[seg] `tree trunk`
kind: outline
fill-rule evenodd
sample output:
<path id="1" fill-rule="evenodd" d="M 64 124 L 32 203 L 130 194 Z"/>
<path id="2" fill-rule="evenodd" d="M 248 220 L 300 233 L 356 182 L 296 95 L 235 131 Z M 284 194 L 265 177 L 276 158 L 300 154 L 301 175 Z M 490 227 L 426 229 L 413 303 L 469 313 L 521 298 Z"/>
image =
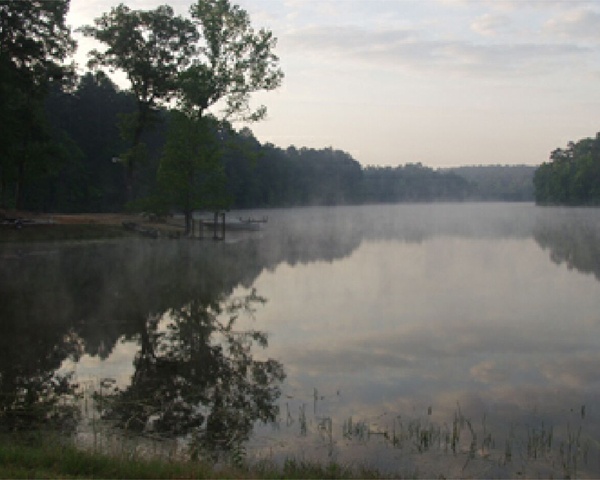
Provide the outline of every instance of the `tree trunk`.
<path id="1" fill-rule="evenodd" d="M 149 118 L 149 105 L 142 103 L 138 103 L 138 115 L 133 134 L 132 143 L 131 155 L 128 159 L 126 167 L 126 201 L 130 202 L 134 200 L 135 196 L 134 183 L 135 185 L 135 171 L 137 167 L 137 162 L 141 143 L 141 138 Z"/>
<path id="2" fill-rule="evenodd" d="M 6 175 L 4 173 L 4 169 L 2 165 L 0 165 L 0 208 L 5 208 L 7 205 L 7 199 L 8 183 L 6 179 Z"/>
<path id="3" fill-rule="evenodd" d="M 16 206 L 15 204 L 17 210 L 23 210 L 25 206 L 25 194 L 24 190 L 25 186 L 25 165 L 26 161 L 25 154 L 25 146 L 19 158 L 17 168 L 16 198 Z"/>
<path id="4" fill-rule="evenodd" d="M 190 235 L 192 231 L 193 212 L 194 211 L 190 209 L 186 209 L 185 214 L 185 235 L 188 236 Z"/>
<path id="5" fill-rule="evenodd" d="M 134 164 L 135 162 L 133 158 L 130 158 L 126 166 L 126 202 L 131 202 L 134 198 Z"/>

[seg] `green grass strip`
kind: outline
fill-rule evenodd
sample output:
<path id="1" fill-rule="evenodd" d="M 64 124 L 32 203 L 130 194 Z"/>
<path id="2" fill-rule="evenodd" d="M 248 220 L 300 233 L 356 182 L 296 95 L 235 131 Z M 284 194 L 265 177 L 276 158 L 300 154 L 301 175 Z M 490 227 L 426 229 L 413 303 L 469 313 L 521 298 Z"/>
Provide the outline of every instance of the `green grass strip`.
<path id="1" fill-rule="evenodd" d="M 186 461 L 173 461 L 165 459 L 142 459 L 80 450 L 73 446 L 49 439 L 24 442 L 12 441 L 7 437 L 0 439 L 0 478 L 9 478 L 13 479 L 32 478 L 39 479 L 52 478 L 69 479 L 73 478 L 134 479 L 238 479 L 247 478 L 270 479 L 320 478 L 327 479 L 356 478 L 382 478 L 378 471 L 363 469 L 354 470 L 336 463 L 321 464 L 294 460 L 287 460 L 282 467 L 270 462 L 261 462 L 249 468 L 223 467 L 216 469 L 209 463 Z"/>

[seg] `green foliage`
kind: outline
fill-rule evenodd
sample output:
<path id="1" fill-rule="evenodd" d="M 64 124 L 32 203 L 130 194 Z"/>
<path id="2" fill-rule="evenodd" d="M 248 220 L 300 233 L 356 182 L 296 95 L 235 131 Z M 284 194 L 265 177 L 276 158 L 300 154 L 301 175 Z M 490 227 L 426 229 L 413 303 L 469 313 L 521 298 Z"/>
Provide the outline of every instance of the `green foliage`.
<path id="1" fill-rule="evenodd" d="M 160 197 L 165 204 L 185 212 L 188 224 L 191 220 L 191 215 L 194 210 L 217 210 L 227 208 L 230 204 L 230 199 L 225 190 L 226 177 L 221 160 L 223 125 L 211 117 L 192 118 L 178 111 L 172 111 L 170 117 L 167 142 L 158 172 L 158 181 Z"/>
<path id="2" fill-rule="evenodd" d="M 236 134 L 215 120 L 262 120 L 267 109 L 250 107 L 250 94 L 277 88 L 284 77 L 274 50 L 277 42 L 270 30 L 252 28 L 248 12 L 226 0 L 200 0 L 191 5 L 189 18 L 178 17 L 167 4 L 152 10 L 133 10 L 121 3 L 80 30 L 105 46 L 90 53 L 90 65 L 98 75 L 86 74 L 68 94 L 59 87 L 73 78 L 73 67 L 64 63 L 76 48 L 65 22 L 70 0 L 0 0 L 0 205 L 38 210 L 67 211 L 116 211 L 126 206 L 164 212 L 176 207 L 190 214 L 195 209 L 305 205 L 330 205 L 381 202 L 481 199 L 524 200 L 531 198 L 530 173 L 506 169 L 480 175 L 481 167 L 438 172 L 418 164 L 364 169 L 347 153 L 332 149 L 282 148 L 260 144 L 249 130 Z M 600 177 L 596 141 L 588 139 L 553 153 L 553 163 L 539 168 L 536 177 L 536 197 L 539 202 L 598 203 Z M 131 93 L 120 92 L 99 69 L 124 72 L 130 81 Z M 172 116 L 167 150 L 161 152 L 166 140 L 164 121 L 168 114 L 161 107 L 176 99 L 180 113 Z"/>
<path id="3" fill-rule="evenodd" d="M 69 444 L 47 436 L 32 445 L 20 442 L 15 443 L 13 438 L 0 440 L 0 478 L 61 478 L 170 479 L 267 478 L 279 479 L 284 478 L 317 478 L 388 478 L 375 470 L 355 469 L 332 462 L 325 465 L 304 461 L 288 460 L 281 467 L 272 462 L 265 462 L 249 467 L 244 464 L 230 468 L 222 465 L 218 467 L 202 461 L 187 461 L 155 458 L 149 459 L 127 455 L 110 455 L 106 452 L 92 452 L 79 449 Z"/>
<path id="4" fill-rule="evenodd" d="M 285 150 L 269 144 L 262 146 L 247 132 L 243 132 L 229 140 L 236 146 L 227 152 L 224 159 L 230 190 L 236 207 L 266 207 L 304 205 L 335 205 L 360 203 L 362 199 L 362 188 L 363 172 L 358 162 L 345 152 L 328 148 L 321 150 L 291 147 Z"/>
<path id="5" fill-rule="evenodd" d="M 589 205 L 600 205 L 600 132 L 595 137 L 582 139 L 577 142 L 569 142 L 566 149 L 557 149 L 551 153 L 550 162 L 543 163 L 536 171 L 534 179 L 536 202 L 542 204 Z"/>
<path id="6" fill-rule="evenodd" d="M 252 28 L 247 12 L 226 0 L 200 0 L 189 9 L 198 31 L 200 43 L 195 46 L 195 54 L 191 66 L 181 73 L 179 80 L 181 89 L 179 99 L 182 110 L 197 116 L 202 116 L 206 110 L 221 101 L 225 105 L 222 112 L 222 117 L 256 121 L 262 119 L 266 113 L 266 107 L 262 106 L 253 111 L 249 106 L 250 94 L 257 91 L 276 89 L 284 76 L 278 65 L 279 58 L 272 52 L 277 41 L 270 31 L 263 29 L 256 31 Z"/>
<path id="7" fill-rule="evenodd" d="M 220 191 L 216 185 L 224 179 L 222 165 L 209 161 L 208 146 L 200 155 L 198 145 L 192 145 L 173 132 L 195 129 L 199 140 L 208 138 L 202 130 L 207 128 L 203 119 L 208 114 L 208 109 L 218 103 L 225 104 L 221 117 L 249 120 L 260 120 L 266 112 L 264 106 L 252 111 L 249 105 L 250 94 L 260 90 L 270 90 L 279 86 L 283 74 L 277 65 L 279 60 L 272 52 L 276 41 L 268 30 L 253 31 L 248 14 L 238 6 L 232 6 L 228 0 L 201 0 L 190 8 L 191 20 L 175 16 L 171 7 L 161 6 L 152 11 L 132 10 L 121 4 L 95 20 L 95 25 L 81 28 L 83 33 L 105 44 L 107 48 L 103 51 L 95 50 L 91 52 L 89 66 L 93 68 L 104 67 L 125 72 L 137 101 L 137 113 L 122 117 L 121 130 L 123 137 L 131 142 L 132 147 L 120 156 L 126 167 L 128 199 L 134 199 L 134 173 L 145 157 L 141 139 L 142 133 L 154 120 L 156 106 L 176 96 L 183 112 L 199 122 L 197 126 L 183 125 L 183 120 L 174 120 L 165 162 L 160 172 L 161 194 L 166 193 L 168 199 L 187 212 L 194 205 L 206 203 L 207 195 L 203 190 L 208 184 Z M 211 181 L 196 192 L 198 171 L 207 174 L 205 167 L 212 163 Z M 225 202 L 218 193 L 212 203 L 219 206 Z M 193 159 L 184 159 L 185 155 L 193 151 Z M 178 137 L 184 143 L 179 147 L 175 146 Z M 179 165 L 185 172 L 177 173 Z M 166 185 L 170 179 L 174 185 Z"/>
<path id="8" fill-rule="evenodd" d="M 28 159 L 28 180 L 24 188 L 25 200 L 23 206 L 28 209 L 42 211 L 55 211 L 58 204 L 66 211 L 75 208 L 84 198 L 83 184 L 82 180 L 85 174 L 81 163 L 82 155 L 81 151 L 65 131 L 53 128 L 46 133 L 46 140 L 42 143 L 30 143 L 31 155 Z"/>
<path id="9" fill-rule="evenodd" d="M 250 121 L 261 120 L 267 111 L 263 106 L 251 112 L 249 104 L 250 94 L 260 90 L 270 90 L 279 86 L 283 75 L 278 66 L 278 58 L 271 52 L 275 45 L 275 40 L 270 31 L 262 30 L 254 32 L 248 14 L 238 6 L 232 6 L 228 0 L 202 0 L 191 6 L 190 12 L 198 34 L 196 38 L 202 42 L 192 46 L 194 53 L 191 65 L 179 74 L 177 86 L 180 112 L 173 112 L 166 149 L 158 174 L 160 196 L 170 205 L 182 210 L 186 218 L 186 231 L 190 232 L 193 210 L 219 210 L 229 207 L 232 201 L 226 190 L 227 180 L 225 166 L 221 159 L 223 150 L 224 124 L 220 122 L 208 111 L 218 103 L 226 105 L 220 115 L 221 119 L 235 118 Z"/>
<path id="10" fill-rule="evenodd" d="M 168 479 L 197 478 L 218 478 L 212 466 L 201 462 L 174 462 L 169 460 L 134 458 L 124 455 L 109 455 L 104 452 L 91 452 L 79 449 L 61 439 L 47 435 L 32 444 L 3 439 L 0 443 L 0 477 L 5 478 L 112 478 L 119 479 L 130 478 L 134 479 L 145 478 Z M 223 478 L 234 478 L 233 472 L 219 474 Z"/>
<path id="11" fill-rule="evenodd" d="M 148 154 L 145 161 L 138 164 L 136 188 L 139 193 L 131 208 L 163 214 L 171 210 L 271 207 L 309 205 L 333 205 L 390 202 L 484 200 L 522 201 L 531 199 L 533 167 L 518 166 L 514 167 L 491 166 L 465 167 L 449 170 L 437 170 L 417 164 L 392 167 L 363 167 L 347 152 L 331 148 L 319 149 L 289 147 L 285 149 L 259 142 L 247 127 L 238 132 L 210 116 L 197 119 L 180 111 L 166 112 L 159 110 L 156 115 L 169 121 L 157 122 L 155 128 L 141 136 Z M 120 114 L 135 113 L 135 97 L 119 90 L 105 77 L 87 73 L 72 94 L 53 90 L 47 102 L 47 111 L 53 125 L 52 134 L 63 143 L 69 138 L 73 143 L 69 151 L 81 150 L 80 156 L 69 154 L 56 174 L 48 177 L 44 201 L 37 204 L 56 211 L 119 211 L 125 206 L 124 188 L 126 172 L 121 153 L 127 150 L 127 142 L 121 138 L 118 127 Z"/>
<path id="12" fill-rule="evenodd" d="M 177 78 L 179 71 L 188 63 L 197 34 L 195 29 L 190 21 L 174 15 L 173 9 L 166 5 L 160 6 L 153 10 L 132 10 L 127 6 L 120 4 L 96 19 L 93 26 L 87 26 L 80 28 L 84 35 L 91 37 L 106 45 L 104 52 L 96 49 L 90 52 L 89 67 L 94 68 L 107 68 L 112 71 L 119 70 L 126 74 L 137 102 L 137 110 L 135 114 L 122 117 L 121 131 L 125 139 L 131 142 L 131 148 L 122 156 L 126 166 L 127 193 L 128 200 L 134 200 L 134 175 L 139 163 L 145 159 L 141 138 L 142 134 L 155 120 L 155 110 L 156 106 L 171 99 L 177 89 Z"/>
<path id="13" fill-rule="evenodd" d="M 72 74 L 72 66 L 64 66 L 63 61 L 75 50 L 75 42 L 71 39 L 70 30 L 65 23 L 70 1 L 66 0 L 0 0 L 0 65 L 2 69 L 2 83 L 17 80 L 19 88 L 31 95 L 44 96 L 49 82 L 64 79 Z"/>
<path id="14" fill-rule="evenodd" d="M 124 72 L 130 81 L 132 90 L 140 105 L 140 114 L 145 114 L 144 109 L 152 108 L 157 102 L 168 100 L 174 93 L 176 79 L 179 68 L 187 63 L 190 52 L 190 43 L 195 39 L 195 31 L 189 22 L 175 15 L 171 7 L 164 5 L 150 11 L 134 10 L 121 4 L 94 20 L 95 26 L 87 26 L 80 28 L 84 35 L 92 37 L 106 45 L 106 50 L 100 51 L 96 49 L 90 52 L 89 67 L 94 68 L 102 67 Z"/>
<path id="15" fill-rule="evenodd" d="M 473 187 L 472 195 L 474 199 L 480 200 L 505 201 L 532 201 L 534 197 L 533 177 L 537 167 L 522 165 L 514 165 L 510 166 L 506 165 L 479 165 L 475 166 L 463 166 L 448 170 L 466 179 Z"/>
<path id="16" fill-rule="evenodd" d="M 2 204 L 25 208 L 27 184 L 36 170 L 43 170 L 49 159 L 45 152 L 49 146 L 50 139 L 46 132 L 46 124 L 43 112 L 43 100 L 51 84 L 64 82 L 72 76 L 74 67 L 65 65 L 64 61 L 74 50 L 75 46 L 65 22 L 70 0 L 0 0 L 0 122 L 2 129 L 0 136 L 0 200 Z M 13 196 L 14 202 L 8 198 Z"/>
<path id="17" fill-rule="evenodd" d="M 462 177 L 452 172 L 436 171 L 419 163 L 415 164 L 408 164 L 404 166 L 392 167 L 368 167 L 364 173 L 364 201 L 377 203 L 382 202 L 411 202 L 432 201 L 463 200 L 469 198 L 472 193 L 472 186 Z"/>
<path id="18" fill-rule="evenodd" d="M 46 110 L 55 138 L 65 144 L 64 140 L 69 139 L 77 150 L 77 155 L 69 154 L 66 161 L 55 177 L 47 180 L 55 185 L 52 191 L 48 191 L 44 201 L 50 211 L 110 211 L 121 210 L 124 202 L 125 175 L 123 164 L 119 162 L 113 162 L 126 147 L 126 143 L 120 138 L 117 123 L 120 114 L 135 111 L 135 99 L 130 95 L 118 91 L 116 87 L 106 76 L 87 73 L 79 81 L 74 92 L 68 93 L 53 89 L 46 101 Z"/>

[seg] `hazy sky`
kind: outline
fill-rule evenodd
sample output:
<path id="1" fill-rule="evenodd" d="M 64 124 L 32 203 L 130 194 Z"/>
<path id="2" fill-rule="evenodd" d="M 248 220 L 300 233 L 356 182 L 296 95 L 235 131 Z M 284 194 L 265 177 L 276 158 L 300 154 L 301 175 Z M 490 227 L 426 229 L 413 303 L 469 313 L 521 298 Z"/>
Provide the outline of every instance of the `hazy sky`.
<path id="1" fill-rule="evenodd" d="M 268 120 L 250 126 L 259 140 L 282 146 L 331 147 L 349 152 L 363 165 L 397 165 L 415 161 L 433 167 L 479 164 L 538 164 L 547 160 L 551 150 L 600 131 L 600 1 L 555 0 L 239 0 L 235 2 L 248 11 L 254 26 L 270 28 L 279 40 L 277 50 L 285 76 L 281 89 L 254 97 L 268 107 Z M 87 23 L 119 2 L 104 0 L 71 0 L 70 25 L 76 27 Z M 169 2 L 177 12 L 186 15 L 192 0 L 131 0 L 123 2 L 132 8 L 152 8 Z M 83 64 L 90 41 L 80 41 L 79 61 Z"/>

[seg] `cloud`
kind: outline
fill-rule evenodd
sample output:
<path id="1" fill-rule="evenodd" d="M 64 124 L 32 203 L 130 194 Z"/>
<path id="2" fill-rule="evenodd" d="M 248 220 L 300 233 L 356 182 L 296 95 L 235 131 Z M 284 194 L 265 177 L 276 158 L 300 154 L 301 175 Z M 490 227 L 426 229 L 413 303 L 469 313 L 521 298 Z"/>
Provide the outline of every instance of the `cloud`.
<path id="1" fill-rule="evenodd" d="M 544 27 L 544 31 L 550 34 L 568 38 L 580 39 L 596 41 L 600 41 L 600 30 L 598 27 L 600 24 L 600 12 L 589 10 L 578 10 L 569 12 L 561 16 L 547 21 Z"/>
<path id="2" fill-rule="evenodd" d="M 411 30 L 368 30 L 359 26 L 343 25 L 320 25 L 306 27 L 294 30 L 285 35 L 286 39 L 292 47 L 303 50 L 307 48 L 316 51 L 325 50 L 342 54 L 367 54 L 375 50 L 401 45 L 407 43 L 415 36 Z"/>
<path id="3" fill-rule="evenodd" d="M 463 8 L 467 7 L 482 6 L 498 11 L 511 12 L 527 9 L 542 11 L 569 8 L 571 8 L 573 2 L 567 2 L 563 0 L 478 0 L 437 0 L 438 3 L 442 5 L 462 7 Z M 588 0 L 587 2 L 583 1 L 578 3 L 593 3 L 593 0 Z"/>
<path id="4" fill-rule="evenodd" d="M 422 70 L 440 70 L 444 73 L 474 74 L 482 76 L 497 75 L 515 75 L 549 73 L 576 63 L 577 59 L 589 53 L 589 49 L 573 44 L 513 43 L 477 43 L 467 39 L 449 40 L 441 40 L 427 37 L 414 29 L 399 29 L 371 30 L 357 26 L 310 26 L 285 34 L 285 46 L 306 56 L 309 50 L 312 58 L 319 58 L 325 62 L 359 62 L 389 69 L 407 68 Z M 502 21 L 496 20 L 497 29 Z"/>
<path id="5" fill-rule="evenodd" d="M 437 0 L 439 4 L 447 6 L 456 7 L 464 7 L 468 6 L 469 2 L 469 0 Z"/>
<path id="6" fill-rule="evenodd" d="M 478 34 L 486 36 L 492 36 L 497 35 L 501 31 L 506 29 L 511 23 L 508 17 L 502 15 L 484 14 L 471 23 L 471 29 Z"/>

